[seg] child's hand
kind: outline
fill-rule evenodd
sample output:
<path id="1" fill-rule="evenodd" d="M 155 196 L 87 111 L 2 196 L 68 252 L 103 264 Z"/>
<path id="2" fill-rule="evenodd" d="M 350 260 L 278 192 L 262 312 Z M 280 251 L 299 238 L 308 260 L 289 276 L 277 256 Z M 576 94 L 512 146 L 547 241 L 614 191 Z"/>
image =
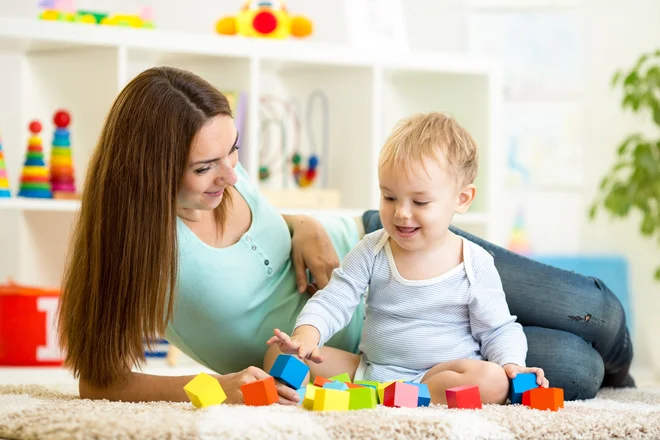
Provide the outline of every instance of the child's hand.
<path id="1" fill-rule="evenodd" d="M 309 325 L 299 327 L 294 333 L 291 338 L 285 333 L 276 328 L 274 331 L 274 336 L 267 341 L 268 345 L 278 344 L 281 353 L 295 354 L 302 359 L 308 359 L 316 363 L 323 363 L 323 358 L 320 354 L 318 344 L 320 337 L 318 330 L 314 327 Z"/>
<path id="2" fill-rule="evenodd" d="M 516 364 L 511 363 L 509 364 L 505 364 L 503 367 L 508 377 L 511 379 L 515 378 L 519 373 L 535 373 L 537 378 L 537 384 L 542 387 L 547 388 L 549 387 L 549 382 L 544 376 L 544 372 L 541 368 L 531 367 L 522 367 Z"/>

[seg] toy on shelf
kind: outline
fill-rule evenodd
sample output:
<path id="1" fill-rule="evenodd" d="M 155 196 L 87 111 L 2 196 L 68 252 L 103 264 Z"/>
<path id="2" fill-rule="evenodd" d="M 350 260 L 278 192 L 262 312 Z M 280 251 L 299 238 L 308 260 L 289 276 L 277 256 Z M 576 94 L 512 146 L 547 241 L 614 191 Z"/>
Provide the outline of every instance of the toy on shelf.
<path id="1" fill-rule="evenodd" d="M 37 18 L 46 21 L 59 21 L 79 23 L 129 27 L 153 29 L 155 26 L 153 22 L 153 14 L 151 8 L 142 8 L 140 14 L 111 14 L 103 12 L 87 10 L 77 10 L 75 9 L 73 0 L 40 0 L 37 5 L 43 9 Z"/>
<path id="2" fill-rule="evenodd" d="M 2 144 L 2 138 L 0 135 L 0 198 L 7 198 L 11 196 L 7 173 L 6 170 L 6 166 Z"/>
<path id="3" fill-rule="evenodd" d="M 55 113 L 53 120 L 56 127 L 53 138 L 50 165 L 51 178 L 50 179 L 54 198 L 59 199 L 77 199 L 73 164 L 71 151 L 70 134 L 68 127 L 71 121 L 70 114 L 64 110 L 60 110 Z"/>
<path id="4" fill-rule="evenodd" d="M 41 139 L 39 135 L 42 129 L 41 123 L 35 119 L 29 125 L 29 129 L 31 133 L 28 144 L 28 149 L 26 154 L 26 158 L 20 180 L 20 189 L 17 196 L 33 198 L 52 198 L 52 194 L 48 168 L 45 166 Z"/>
<path id="5" fill-rule="evenodd" d="M 302 16 L 294 16 L 290 15 L 283 0 L 260 1 L 246 0 L 239 13 L 235 16 L 223 17 L 216 22 L 216 33 L 223 35 L 238 35 L 248 37 L 256 37 L 276 39 L 285 39 L 291 36 L 299 38 L 306 37 L 312 33 L 313 25 L 311 20 Z"/>
<path id="6" fill-rule="evenodd" d="M 508 246 L 508 250 L 523 255 L 527 255 L 531 254 L 531 248 L 525 227 L 525 217 L 521 208 L 516 215 Z"/>

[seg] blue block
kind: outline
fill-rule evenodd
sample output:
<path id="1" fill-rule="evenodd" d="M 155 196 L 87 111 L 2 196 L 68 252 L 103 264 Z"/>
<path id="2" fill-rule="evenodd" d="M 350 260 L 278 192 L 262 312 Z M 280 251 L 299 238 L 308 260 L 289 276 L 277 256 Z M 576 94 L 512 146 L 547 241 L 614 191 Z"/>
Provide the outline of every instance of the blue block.
<path id="1" fill-rule="evenodd" d="M 7 198 L 11 197 L 11 194 L 9 190 L 5 189 L 0 189 L 0 198 Z"/>
<path id="2" fill-rule="evenodd" d="M 336 381 L 330 381 L 332 382 L 328 382 L 323 385 L 323 388 L 337 390 L 343 391 L 347 391 L 349 389 L 347 385 L 345 383 Z"/>
<path id="3" fill-rule="evenodd" d="M 299 389 L 309 371 L 309 367 L 302 361 L 292 355 L 280 354 L 277 358 L 269 373 L 270 375 L 284 383 L 288 386 L 294 389 Z"/>
<path id="4" fill-rule="evenodd" d="M 412 382 L 404 382 L 404 383 L 416 386 L 418 387 L 418 407 L 425 406 L 429 406 L 431 401 L 430 392 L 428 388 L 427 384 L 416 383 Z"/>
<path id="5" fill-rule="evenodd" d="M 300 398 L 299 403 L 298 401 L 297 405 L 301 405 L 302 404 L 305 397 L 306 391 L 306 387 L 303 387 L 296 390 Z"/>
<path id="6" fill-rule="evenodd" d="M 21 191 L 20 189 L 18 196 L 22 197 L 33 198 L 48 198 L 48 199 L 53 197 L 51 191 L 47 190 L 26 189 L 22 189 Z"/>
<path id="7" fill-rule="evenodd" d="M 24 166 L 45 166 L 45 164 L 43 160 L 42 159 L 38 159 L 30 158 L 31 159 L 26 159 L 25 163 L 24 161 Z"/>
<path id="8" fill-rule="evenodd" d="M 522 404 L 522 397 L 524 392 L 538 387 L 538 384 L 536 382 L 536 374 L 532 373 L 523 373 L 521 374 L 517 374 L 515 378 L 511 380 L 510 393 L 510 400 L 512 404 Z"/>

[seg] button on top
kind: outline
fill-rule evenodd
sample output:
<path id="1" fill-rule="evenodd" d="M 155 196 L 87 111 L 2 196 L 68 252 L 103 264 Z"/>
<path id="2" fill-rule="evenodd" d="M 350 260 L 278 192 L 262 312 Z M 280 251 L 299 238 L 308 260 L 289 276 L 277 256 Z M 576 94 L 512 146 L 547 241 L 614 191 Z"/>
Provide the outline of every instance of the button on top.
<path id="1" fill-rule="evenodd" d="M 264 263 L 267 267 L 268 266 L 270 262 L 269 261 L 267 258 L 265 261 L 264 259 Z"/>
<path id="2" fill-rule="evenodd" d="M 271 267 L 269 267 L 267 272 L 268 272 L 269 275 L 273 273 L 273 268 Z"/>
<path id="3" fill-rule="evenodd" d="M 256 250 L 257 249 L 256 245 L 253 245 L 251 246 L 252 250 Z"/>
<path id="4" fill-rule="evenodd" d="M 252 240 L 251 236 L 247 235 L 249 236 L 246 236 L 246 240 L 249 242 L 253 241 Z"/>

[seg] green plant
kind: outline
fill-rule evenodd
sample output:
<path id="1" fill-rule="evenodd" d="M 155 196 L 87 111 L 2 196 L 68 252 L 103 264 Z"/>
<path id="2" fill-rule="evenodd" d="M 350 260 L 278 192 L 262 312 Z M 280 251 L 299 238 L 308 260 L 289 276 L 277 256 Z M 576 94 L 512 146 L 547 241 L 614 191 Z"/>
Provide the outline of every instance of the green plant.
<path id="1" fill-rule="evenodd" d="M 624 139 L 618 147 L 616 162 L 602 180 L 598 195 L 590 210 L 590 219 L 595 218 L 599 205 L 615 217 L 625 218 L 633 209 L 639 211 L 642 216 L 640 230 L 642 234 L 656 240 L 660 246 L 660 131 L 653 137 L 648 137 L 639 132 L 631 134 Z M 655 128 L 660 129 L 660 49 L 652 53 L 642 54 L 629 71 L 620 70 L 615 73 L 612 79 L 612 87 L 621 86 L 623 90 L 622 108 L 644 115 L 650 115 Z M 660 265 L 655 271 L 655 278 L 660 281 Z"/>

